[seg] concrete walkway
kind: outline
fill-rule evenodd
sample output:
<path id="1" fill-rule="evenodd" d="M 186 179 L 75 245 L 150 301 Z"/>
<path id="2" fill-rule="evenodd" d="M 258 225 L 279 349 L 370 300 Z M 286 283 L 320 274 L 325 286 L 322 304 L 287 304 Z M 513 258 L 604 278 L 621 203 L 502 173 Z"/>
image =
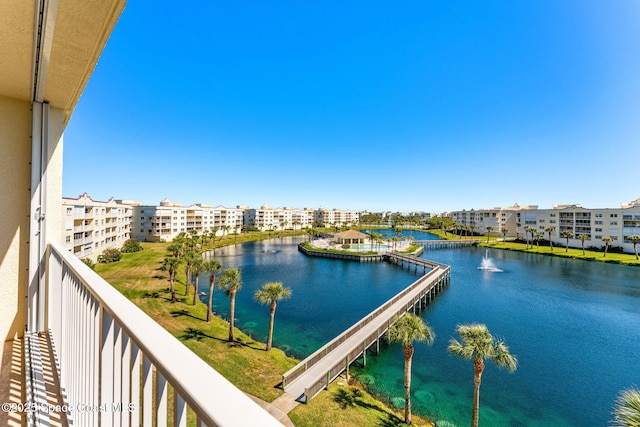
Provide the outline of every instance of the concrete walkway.
<path id="1" fill-rule="evenodd" d="M 252 400 L 258 404 L 282 424 L 287 427 L 296 427 L 286 414 L 300 404 L 294 398 L 286 393 L 285 393 L 270 403 L 263 400 L 257 397 L 247 394 Z"/>

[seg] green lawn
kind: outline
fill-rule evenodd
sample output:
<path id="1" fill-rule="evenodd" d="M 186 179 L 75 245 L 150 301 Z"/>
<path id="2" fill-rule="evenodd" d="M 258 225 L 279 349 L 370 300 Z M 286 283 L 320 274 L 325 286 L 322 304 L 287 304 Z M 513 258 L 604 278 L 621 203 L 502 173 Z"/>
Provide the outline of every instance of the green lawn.
<path id="1" fill-rule="evenodd" d="M 159 270 L 168 243 L 143 243 L 144 251 L 124 255 L 120 262 L 109 264 L 97 264 L 96 271 L 106 280 L 198 355 L 242 390 L 268 401 L 272 401 L 283 392 L 275 387 L 281 380 L 281 375 L 296 364 L 297 360 L 287 356 L 280 349 L 274 349 L 269 352 L 264 351 L 265 345 L 238 331 L 237 336 L 238 342 L 231 344 L 226 341 L 228 333 L 228 322 L 218 317 L 214 317 L 211 323 L 206 323 L 206 306 L 198 300 L 195 306 L 191 305 L 192 297 L 185 297 L 184 274 L 180 276 L 176 287 L 179 302 L 171 303 L 167 273 Z"/>
<path id="2" fill-rule="evenodd" d="M 640 266 L 640 260 L 636 260 L 635 254 L 606 253 L 606 258 L 603 252 L 584 250 L 584 256 L 581 248 L 569 248 L 567 252 L 564 246 L 554 246 L 553 249 L 548 246 L 543 246 L 537 247 L 535 244 L 532 246 L 525 243 L 508 242 L 495 242 L 483 243 L 479 246 L 501 249 L 525 252 L 584 260 Z"/>
<path id="3" fill-rule="evenodd" d="M 184 273 L 180 274 L 176 286 L 178 302 L 170 303 L 168 275 L 159 269 L 169 243 L 142 243 L 143 251 L 123 255 L 122 260 L 116 263 L 96 265 L 95 271 L 199 356 L 240 389 L 266 401 L 272 401 L 284 393 L 279 386 L 282 374 L 297 364 L 297 360 L 288 356 L 277 347 L 266 353 L 264 343 L 259 342 L 237 330 L 236 335 L 237 343 L 227 343 L 228 322 L 214 315 L 212 323 L 206 323 L 206 306 L 198 300 L 195 306 L 191 306 L 192 296 L 185 297 Z M 297 426 L 400 426 L 402 415 L 400 411 L 392 409 L 362 390 L 342 395 L 341 386 L 334 383 L 328 392 L 324 391 L 305 405 L 300 405 L 289 414 Z M 433 426 L 428 421 L 414 416 L 414 425 Z M 232 235 L 228 240 L 234 240 Z"/>
<path id="4" fill-rule="evenodd" d="M 407 426 L 403 423 L 404 415 L 402 408 L 391 410 L 388 406 L 375 399 L 358 386 L 347 386 L 341 378 L 333 382 L 327 391 L 323 391 L 306 405 L 300 405 L 288 414 L 297 427 L 339 427 L 362 426 L 377 426 L 394 427 Z M 433 422 L 412 414 L 412 426 L 436 426 Z"/>

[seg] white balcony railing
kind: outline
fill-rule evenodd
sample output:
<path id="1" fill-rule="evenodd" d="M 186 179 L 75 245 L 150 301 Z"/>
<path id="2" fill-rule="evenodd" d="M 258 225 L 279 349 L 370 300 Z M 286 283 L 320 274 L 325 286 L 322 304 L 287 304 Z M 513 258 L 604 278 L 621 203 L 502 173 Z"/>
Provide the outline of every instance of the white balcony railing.
<path id="1" fill-rule="evenodd" d="M 282 426 L 279 422 L 213 369 L 78 259 L 57 243 L 50 243 L 48 253 L 47 281 L 48 285 L 47 313 L 48 325 L 60 364 L 60 383 L 71 411 L 66 413 L 75 426 L 107 425 L 122 426 L 151 426 L 155 419 L 158 425 L 187 426 L 187 406 L 195 412 L 198 425 L 219 426 Z M 173 406 L 168 408 L 169 384 L 173 394 Z"/>

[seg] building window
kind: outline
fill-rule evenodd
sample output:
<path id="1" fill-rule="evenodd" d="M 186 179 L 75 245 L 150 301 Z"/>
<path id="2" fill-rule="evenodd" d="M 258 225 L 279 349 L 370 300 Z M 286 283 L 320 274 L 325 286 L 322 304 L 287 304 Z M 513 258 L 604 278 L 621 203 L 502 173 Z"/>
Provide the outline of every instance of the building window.
<path id="1" fill-rule="evenodd" d="M 66 236 L 66 243 L 70 243 L 71 242 L 71 238 L 70 236 Z"/>
<path id="2" fill-rule="evenodd" d="M 597 213 L 596 212 L 595 217 L 600 218 L 602 217 L 602 213 Z"/>
<path id="3" fill-rule="evenodd" d="M 617 225 L 617 221 L 610 221 L 610 225 Z"/>
<path id="4" fill-rule="evenodd" d="M 617 218 L 618 215 L 616 214 L 610 214 L 610 217 L 615 218 Z"/>

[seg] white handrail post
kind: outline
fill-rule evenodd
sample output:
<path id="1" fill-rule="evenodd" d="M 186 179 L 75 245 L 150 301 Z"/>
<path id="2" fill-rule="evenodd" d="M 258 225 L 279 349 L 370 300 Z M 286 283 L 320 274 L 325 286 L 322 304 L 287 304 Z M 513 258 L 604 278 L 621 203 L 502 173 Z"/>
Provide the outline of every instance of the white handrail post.
<path id="1" fill-rule="evenodd" d="M 130 402 L 132 403 L 132 407 L 130 409 L 130 418 L 132 427 L 141 425 L 141 414 L 140 407 L 141 389 L 140 385 L 141 379 L 141 360 L 142 354 L 138 347 L 135 343 L 132 343 L 131 348 L 131 363 L 130 368 L 131 390 Z"/>
<path id="2" fill-rule="evenodd" d="M 152 367 L 150 360 L 145 356 L 143 356 L 143 397 L 142 401 L 143 419 L 142 425 L 152 427 L 153 399 L 152 401 L 153 391 L 152 386 L 153 382 Z"/>
<path id="3" fill-rule="evenodd" d="M 100 380 L 100 394 L 99 405 L 110 405 L 113 401 L 113 386 L 114 366 L 113 362 L 114 356 L 114 321 L 111 315 L 106 311 L 104 307 L 101 307 L 101 343 L 99 376 Z M 112 413 L 109 411 L 99 411 L 100 415 L 100 425 L 112 425 Z"/>
<path id="4" fill-rule="evenodd" d="M 186 427 L 187 423 L 187 407 L 186 402 L 182 396 L 174 389 L 174 421 L 172 425 L 180 427 Z"/>
<path id="5" fill-rule="evenodd" d="M 167 387 L 167 381 L 165 377 L 156 369 L 156 420 L 158 426 L 163 426 L 167 425 L 167 408 L 168 410 L 167 401 L 168 392 Z"/>

